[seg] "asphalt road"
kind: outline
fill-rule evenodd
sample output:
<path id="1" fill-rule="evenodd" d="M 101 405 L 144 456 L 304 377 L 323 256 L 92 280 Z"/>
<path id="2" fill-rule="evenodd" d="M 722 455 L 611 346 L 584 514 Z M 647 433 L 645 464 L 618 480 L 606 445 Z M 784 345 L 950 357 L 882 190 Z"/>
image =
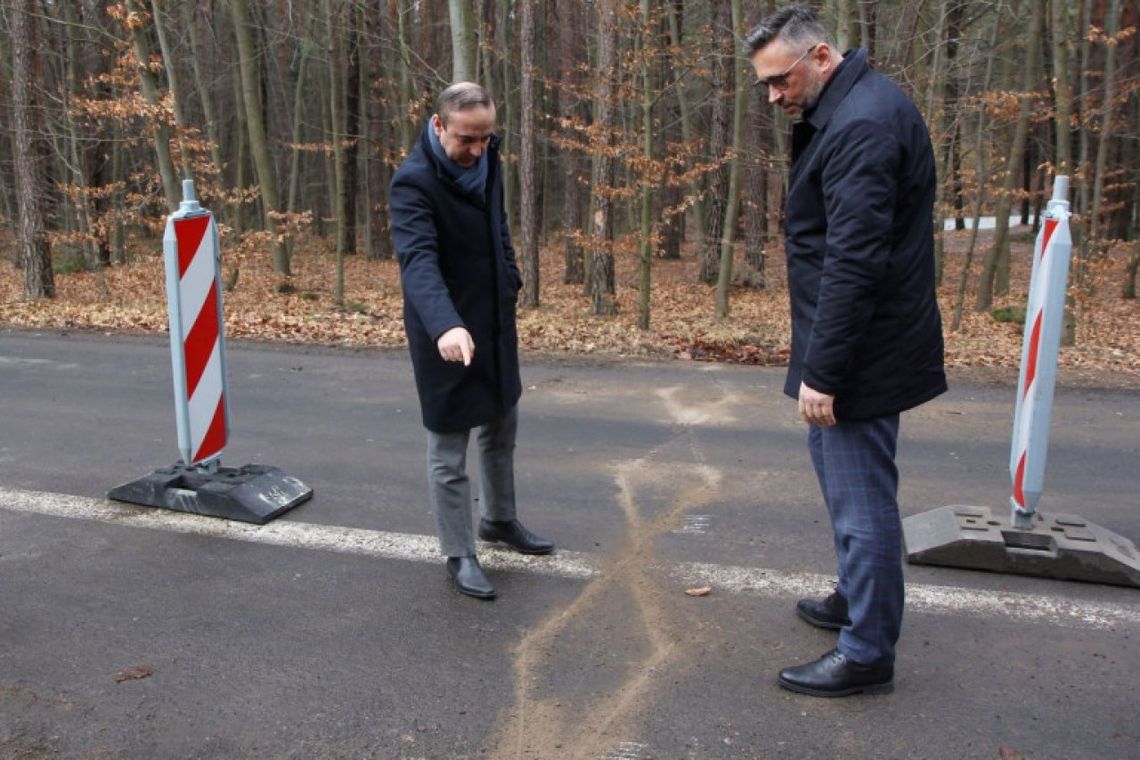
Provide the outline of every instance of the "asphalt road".
<path id="1" fill-rule="evenodd" d="M 525 360 L 517 477 L 522 518 L 560 546 L 553 557 L 524 559 L 489 549 L 481 553 L 501 596 L 491 604 L 463 597 L 451 589 L 435 547 L 424 481 L 424 440 L 408 362 L 403 354 L 230 344 L 231 439 L 223 464 L 271 463 L 315 488 L 314 498 L 263 528 L 108 502 L 106 491 L 178 459 L 166 339 L 0 331 L 0 758 L 997 758 L 1003 748 L 1029 758 L 1140 758 L 1140 593 L 1134 589 L 933 567 L 907 566 L 908 604 L 892 696 L 823 700 L 789 694 L 774 683 L 779 668 L 814 658 L 832 646 L 834 636 L 803 624 L 791 611 L 798 595 L 826 592 L 833 568 L 830 536 L 792 403 L 780 395 L 782 370 L 704 364 Z M 903 417 L 900 455 L 902 511 L 909 516 L 951 503 L 1006 508 L 1013 388 L 954 381 L 951 393 Z M 1058 388 L 1043 511 L 1076 513 L 1134 542 L 1140 541 L 1140 391 Z M 712 594 L 690 598 L 684 590 L 705 584 Z"/>

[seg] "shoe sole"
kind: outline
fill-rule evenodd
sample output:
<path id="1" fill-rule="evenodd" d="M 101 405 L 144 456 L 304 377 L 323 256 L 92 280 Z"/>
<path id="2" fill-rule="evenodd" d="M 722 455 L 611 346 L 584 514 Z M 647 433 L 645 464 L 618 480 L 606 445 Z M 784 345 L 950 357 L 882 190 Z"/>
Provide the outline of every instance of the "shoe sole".
<path id="1" fill-rule="evenodd" d="M 796 611 L 799 617 L 810 624 L 821 629 L 834 630 L 841 630 L 845 625 L 849 624 L 849 620 L 842 623 L 837 623 L 831 620 L 826 620 L 814 617 L 806 613 L 797 606 Z"/>
<path id="2" fill-rule="evenodd" d="M 460 589 L 457 589 L 460 593 L 469 597 L 487 601 L 494 600 L 497 595 L 496 593 L 486 594 L 477 593 Z"/>
<path id="3" fill-rule="evenodd" d="M 453 581 L 453 585 L 458 592 L 469 597 L 485 600 L 491 600 L 496 598 L 498 592 L 492 591 L 489 593 L 483 593 L 465 589 L 461 587 Z"/>
<path id="4" fill-rule="evenodd" d="M 789 682 L 779 677 L 778 682 L 780 686 L 790 691 L 811 696 L 828 698 L 849 696 L 858 694 L 875 695 L 888 694 L 894 691 L 893 680 L 889 682 L 849 688 L 835 691 L 830 691 L 814 689 Z"/>

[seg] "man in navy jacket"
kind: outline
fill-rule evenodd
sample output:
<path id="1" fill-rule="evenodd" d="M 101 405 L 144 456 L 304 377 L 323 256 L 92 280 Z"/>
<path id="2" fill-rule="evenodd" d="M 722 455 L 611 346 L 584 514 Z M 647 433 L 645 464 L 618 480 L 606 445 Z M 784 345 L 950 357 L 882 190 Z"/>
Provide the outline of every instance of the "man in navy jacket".
<path id="1" fill-rule="evenodd" d="M 927 128 L 913 103 L 896 84 L 871 69 L 864 49 L 839 54 L 811 10 L 793 4 L 772 14 L 748 34 L 746 48 L 760 85 L 766 87 L 769 101 L 793 118 L 792 163 L 784 220 L 793 335 L 785 393 L 798 401 L 798 412 L 809 428 L 808 447 L 832 523 L 838 564 L 837 591 L 823 600 L 800 600 L 796 611 L 811 624 L 840 631 L 836 648 L 817 660 L 781 671 L 778 683 L 793 691 L 821 696 L 890 691 L 904 600 L 901 536 L 895 460 L 900 414 L 946 391 L 940 316 L 934 289 L 933 220 L 935 165 Z"/>
<path id="2" fill-rule="evenodd" d="M 495 134 L 495 105 L 481 85 L 461 81 L 445 89 L 437 98 L 437 110 L 391 181 L 390 192 L 392 235 L 401 273 L 404 298 L 404 320 L 428 445 L 428 481 L 441 547 L 450 574 L 460 592 L 481 599 L 493 599 L 496 593 L 476 559 L 466 459 L 470 431 L 476 428 L 480 459 L 480 539 L 503 542 L 526 554 L 549 554 L 554 544 L 527 531 L 516 518 L 513 458 L 517 425 L 517 404 L 521 395 L 515 310 L 521 282 L 503 208 L 502 168 Z"/>

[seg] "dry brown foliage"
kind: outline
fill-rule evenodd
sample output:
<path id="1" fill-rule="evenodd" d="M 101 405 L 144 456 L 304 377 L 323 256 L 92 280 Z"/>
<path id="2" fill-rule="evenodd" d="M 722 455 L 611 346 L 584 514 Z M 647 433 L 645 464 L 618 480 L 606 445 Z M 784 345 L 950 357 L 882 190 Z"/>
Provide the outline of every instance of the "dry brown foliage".
<path id="1" fill-rule="evenodd" d="M 654 260 L 651 330 L 636 327 L 637 267 L 634 255 L 618 256 L 618 313 L 616 317 L 592 318 L 580 286 L 563 284 L 560 248 L 543 251 L 541 308 L 519 312 L 520 340 L 525 350 L 558 354 L 675 358 L 773 365 L 786 363 L 789 332 L 785 273 L 780 252 L 769 252 L 766 289 L 738 286 L 732 291 L 730 319 L 722 324 L 714 320 L 714 289 L 698 283 L 691 251 L 680 261 Z M 311 239 L 297 245 L 293 260 L 292 292 L 278 292 L 284 279 L 272 271 L 269 253 L 223 244 L 223 274 L 229 280 L 237 267 L 237 285 L 224 295 L 226 334 L 231 338 L 355 347 L 397 347 L 405 345 L 398 271 L 395 262 L 370 261 L 359 255 L 346 258 L 346 303 L 334 304 L 335 257 L 323 241 Z M 6 263 L 0 271 L 0 323 L 33 328 L 163 332 L 168 328 L 160 241 L 154 240 L 131 264 L 103 270 L 110 297 L 105 296 L 95 272 L 58 273 L 56 280 L 58 295 L 54 300 L 30 301 L 21 297 L 21 274 Z M 1081 294 L 1077 345 L 1062 349 L 1060 363 L 1065 368 L 1095 370 L 1140 383 L 1140 301 L 1122 299 L 1119 294 L 1127 251 L 1122 246 L 1092 269 L 1093 295 Z M 940 297 L 946 329 L 946 354 L 948 366 L 1016 368 L 1020 362 L 1021 326 L 972 311 L 973 293 L 969 292 L 961 330 L 948 332 L 968 231 L 947 235 L 947 267 Z M 1028 285 L 1031 238 L 1024 228 L 1015 228 L 1011 295 L 996 302 L 994 307 L 1023 307 Z M 976 262 L 989 241 L 982 233 Z"/>

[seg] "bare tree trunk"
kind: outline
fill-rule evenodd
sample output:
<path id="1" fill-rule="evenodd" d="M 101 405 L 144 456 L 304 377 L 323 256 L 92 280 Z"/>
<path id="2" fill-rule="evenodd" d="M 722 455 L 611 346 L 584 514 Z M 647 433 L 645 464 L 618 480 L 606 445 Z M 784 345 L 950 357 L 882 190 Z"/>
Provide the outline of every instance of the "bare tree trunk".
<path id="1" fill-rule="evenodd" d="M 582 161 L 577 150 L 562 150 L 564 203 L 562 218 L 565 268 L 563 283 L 585 285 L 585 255 L 577 236 L 583 232 L 582 197 L 580 177 Z M 560 115 L 565 123 L 575 121 L 580 115 L 580 104 L 578 94 L 581 79 L 575 59 L 580 49 L 582 12 L 580 0 L 560 0 L 558 7 L 560 15 L 559 34 L 559 80 L 564 86 L 557 89 Z"/>
<path id="2" fill-rule="evenodd" d="M 732 58 L 731 40 L 719 40 L 716 60 L 712 62 L 711 95 L 713 101 L 709 147 L 709 160 L 720 164 L 708 174 L 708 201 L 704 244 L 700 254 L 699 279 L 706 284 L 712 284 L 718 281 L 721 242 L 727 206 L 727 170 L 723 163 L 726 152 L 730 118 L 728 100 L 733 80 L 733 68 L 724 62 Z M 713 0 L 712 9 L 714 26 L 719 22 L 721 6 L 729 0 Z"/>
<path id="3" fill-rule="evenodd" d="M 518 168 L 520 183 L 520 255 L 523 271 L 521 302 L 524 307 L 535 308 L 539 307 L 540 269 L 538 242 L 536 238 L 537 224 L 536 213 L 534 105 L 535 101 L 534 86 L 535 69 L 534 62 L 534 0 L 520 0 L 519 7 L 521 18 L 520 40 L 521 54 L 520 151 Z"/>
<path id="4" fill-rule="evenodd" d="M 1140 243 L 1134 243 L 1132 253 L 1126 267 L 1124 280 L 1121 294 L 1122 298 L 1130 300 L 1137 298 L 1137 275 L 1140 268 Z"/>
<path id="5" fill-rule="evenodd" d="M 33 94 L 36 48 L 29 22 L 38 15 L 35 0 L 16 0 L 6 4 L 12 47 L 12 115 L 16 189 L 18 204 L 18 221 L 17 238 L 24 275 L 24 295 L 31 298 L 53 298 L 55 289 L 50 247 L 40 204 L 44 194 L 38 159 L 40 152 L 34 135 L 40 134 L 37 106 Z"/>
<path id="6" fill-rule="evenodd" d="M 686 71 L 674 73 L 672 57 L 669 53 L 669 39 L 668 18 L 673 12 L 676 0 L 655 0 L 651 5 L 651 17 L 654 24 L 655 45 L 652 64 L 656 68 L 652 74 L 657 89 L 658 131 L 654 137 L 655 153 L 659 156 L 675 153 L 675 146 L 681 142 L 679 114 L 672 102 L 672 96 L 685 78 Z M 660 173 L 659 185 L 654 194 L 652 211 L 657 237 L 652 255 L 657 258 L 674 261 L 680 258 L 683 239 L 685 214 L 671 211 L 683 207 L 684 191 L 671 177 L 677 170 L 673 165 L 666 165 Z"/>
<path id="7" fill-rule="evenodd" d="M 1108 40 L 1103 78 L 1102 113 L 1094 172 L 1092 207 L 1090 215 L 1089 238 L 1090 244 L 1096 250 L 1104 244 L 1100 239 L 1100 216 L 1103 203 L 1108 151 L 1113 135 L 1113 101 L 1116 90 L 1116 35 L 1119 29 L 1121 6 L 1120 0 L 1109 0 L 1105 22 L 1105 35 Z"/>
<path id="8" fill-rule="evenodd" d="M 241 76 L 230 77 L 233 93 L 235 115 L 233 119 L 228 154 L 232 156 L 229 163 L 233 168 L 233 187 L 241 191 L 234 200 L 234 211 L 231 223 L 235 235 L 239 237 L 245 233 L 248 211 L 244 197 L 244 192 L 250 180 L 248 176 L 249 167 L 249 130 L 243 127 L 245 108 Z"/>
<path id="9" fill-rule="evenodd" d="M 591 313 L 597 316 L 616 313 L 614 273 L 612 201 L 607 192 L 613 185 L 613 160 L 608 150 L 613 140 L 615 113 L 613 93 L 617 56 L 616 52 L 618 16 L 617 10 L 618 0 L 600 0 L 597 4 L 599 12 L 597 80 L 594 101 L 594 126 L 597 131 L 599 146 L 593 157 L 592 184 L 593 191 L 591 219 L 592 228 L 591 259 L 589 270 L 589 294 L 591 298 Z"/>
<path id="10" fill-rule="evenodd" d="M 693 200 L 693 214 L 694 246 L 699 256 L 704 249 L 704 237 L 706 225 L 705 203 L 699 179 L 694 178 L 690 184 L 689 192 Z M 682 138 L 686 145 L 692 145 L 696 138 L 691 110 L 683 81 L 677 81 L 675 85 L 680 115 Z M 681 49 L 683 20 L 682 16 L 684 5 L 679 2 L 667 11 L 671 48 Z"/>
<path id="11" fill-rule="evenodd" d="M 716 297 L 716 319 L 722 322 L 728 318 L 730 309 L 729 295 L 733 266 L 733 248 L 740 205 L 740 167 L 745 113 L 747 108 L 747 81 L 741 66 L 742 61 L 735 49 L 729 61 L 734 74 L 732 80 L 734 84 L 734 104 L 732 136 L 732 157 L 729 170 L 728 193 L 722 239 L 720 245 L 719 268 Z M 733 40 L 742 40 L 745 35 L 744 21 L 741 0 L 731 0 Z"/>
<path id="12" fill-rule="evenodd" d="M 168 43 L 163 20 L 158 0 L 151 0 L 151 14 L 169 86 L 173 116 L 177 130 L 176 135 L 179 147 L 179 165 L 183 179 L 193 179 L 190 164 L 190 157 L 185 135 L 187 124 L 184 114 L 184 96 L 177 70 L 177 62 Z"/>
<path id="13" fill-rule="evenodd" d="M 260 77 L 255 47 L 250 28 L 251 24 L 247 0 L 229 0 L 233 17 L 242 86 L 242 90 L 250 147 L 258 176 L 264 209 L 264 227 L 272 236 L 273 267 L 275 272 L 287 276 L 291 274 L 288 254 L 277 234 L 277 224 L 275 216 L 279 209 L 276 172 L 269 150 L 268 139 L 263 116 Z"/>
<path id="14" fill-rule="evenodd" d="M 341 9 L 337 0 L 322 0 L 325 19 L 326 47 L 329 58 L 329 86 L 328 100 L 330 127 L 328 138 L 332 142 L 333 180 L 332 208 L 335 219 L 336 258 L 335 271 L 335 304 L 340 307 L 344 307 L 344 259 L 346 251 L 348 230 L 344 213 L 346 196 L 345 188 L 344 121 L 344 85 L 341 53 L 339 41 L 340 33 L 337 23 Z"/>
<path id="15" fill-rule="evenodd" d="M 178 208 L 181 192 L 174 167 L 169 145 L 170 135 L 169 127 L 161 117 L 157 117 L 154 126 L 154 141 L 158 166 L 168 207 L 172 211 Z M 144 97 L 150 106 L 157 107 L 159 103 L 158 85 L 154 74 L 149 67 L 151 55 L 151 48 L 143 25 L 130 25 L 134 51 L 139 64 L 140 87 Z M 136 13 L 144 13 L 140 0 L 129 0 L 129 7 Z"/>
<path id="16" fill-rule="evenodd" d="M 949 15 L 948 6 L 949 0 L 941 0 L 938 8 L 927 88 L 926 101 L 923 115 L 932 139 L 936 161 L 936 176 L 941 180 L 937 182 L 934 205 L 935 263 L 936 283 L 941 282 L 944 230 L 943 200 L 946 184 L 946 151 L 942 150 L 942 145 L 947 142 L 944 137 L 945 87 L 948 78 L 943 60 L 944 40 L 946 36 L 945 25 Z"/>
<path id="17" fill-rule="evenodd" d="M 365 221 L 365 254 L 368 259 L 387 260 L 393 257 L 387 215 L 387 185 L 389 180 L 386 155 L 391 139 L 387 113 L 380 108 L 381 99 L 386 93 L 386 83 L 377 80 L 380 72 L 396 69 L 387 65 L 387 49 L 393 46 L 382 46 L 380 39 L 384 23 L 383 0 L 370 0 L 359 8 L 360 58 L 361 143 L 360 150 L 363 178 Z"/>
<path id="18" fill-rule="evenodd" d="M 299 207 L 302 164 L 303 155 L 301 146 L 304 141 L 303 129 L 305 110 L 304 97 L 312 89 L 307 82 L 310 45 L 301 44 L 293 96 L 291 135 L 292 143 L 289 173 L 287 181 L 287 212 L 296 213 Z"/>
<path id="19" fill-rule="evenodd" d="M 744 255 L 747 266 L 746 284 L 758 288 L 766 288 L 766 250 L 768 234 L 768 173 L 766 169 L 768 158 L 764 136 L 769 135 L 772 130 L 759 127 L 768 107 L 759 87 L 747 86 L 748 91 L 747 128 L 745 132 L 744 166 L 744 193 L 742 199 L 743 230 L 745 249 Z"/>
<path id="20" fill-rule="evenodd" d="M 496 26 L 496 44 L 502 55 L 500 70 L 501 74 L 501 91 L 498 97 L 499 108 L 498 112 L 502 121 L 502 134 L 501 153 L 505 155 L 502 166 L 503 174 L 504 204 L 506 209 L 510 228 L 515 230 L 518 226 L 516 197 L 518 176 L 517 161 L 512 158 L 515 151 L 514 140 L 517 111 L 514 100 L 509 96 L 514 87 L 510 55 L 505 52 L 510 50 L 510 3 L 501 3 L 497 6 L 500 10 L 501 15 Z"/>
<path id="21" fill-rule="evenodd" d="M 1052 27 L 1052 58 L 1056 140 L 1054 164 L 1058 175 L 1071 176 L 1072 164 L 1072 94 L 1068 48 L 1068 16 L 1070 3 L 1066 0 L 1050 0 Z M 1067 295 L 1062 330 L 1062 345 L 1074 345 L 1076 337 L 1076 319 L 1071 295 Z"/>
<path id="22" fill-rule="evenodd" d="M 453 60 L 453 82 L 464 81 L 474 81 L 477 75 L 478 38 L 475 26 L 475 15 L 472 9 L 472 0 L 449 0 L 450 24 Z"/>
<path id="23" fill-rule="evenodd" d="M 985 187 L 987 183 L 984 141 L 987 127 L 984 108 L 978 110 L 975 146 L 976 163 L 976 197 L 970 241 L 963 263 L 963 267 L 957 287 L 950 330 L 955 332 L 960 328 L 966 293 L 971 271 L 985 195 Z M 985 72 L 981 86 L 983 92 L 988 91 L 992 80 L 996 46 L 999 35 L 1001 10 L 1000 4 L 994 13 L 990 37 L 987 49 Z"/>
<path id="24" fill-rule="evenodd" d="M 1024 69 L 1023 91 L 1019 113 L 1001 190 L 996 203 L 996 228 L 993 245 L 985 258 L 979 283 L 975 311 L 988 311 L 992 305 L 994 293 L 1003 294 L 1008 292 L 1009 250 L 1009 220 L 1012 204 L 1012 194 L 1017 175 L 1016 170 L 1025 149 L 1034 97 L 1031 93 L 1037 86 L 1038 65 L 1040 56 L 1040 41 L 1043 18 L 1043 3 L 1033 0 L 1030 26 L 1027 36 L 1027 60 Z"/>
<path id="25" fill-rule="evenodd" d="M 198 93 L 207 135 L 209 139 L 211 160 L 220 186 L 225 186 L 225 164 L 223 160 L 217 122 L 207 80 L 202 71 L 201 58 L 207 54 L 200 38 L 199 23 L 195 16 L 196 10 L 193 4 L 182 4 L 184 27 L 189 30 L 191 50 L 190 54 L 195 86 Z M 239 205 L 235 204 L 231 208 L 228 216 L 235 216 Z"/>
<path id="26" fill-rule="evenodd" d="M 836 43 L 839 51 L 845 51 L 852 47 L 853 33 L 852 27 L 853 21 L 854 0 L 834 0 L 834 14 L 836 29 Z"/>
<path id="27" fill-rule="evenodd" d="M 410 0 L 397 0 L 397 32 L 400 64 L 399 69 L 400 97 L 399 120 L 400 144 L 403 151 L 410 150 L 420 125 L 414 125 L 411 120 L 412 106 L 414 98 L 414 84 L 412 74 L 411 53 L 408 28 L 410 10 Z M 397 158 L 403 158 L 402 152 Z"/>
<path id="28" fill-rule="evenodd" d="M 867 50 L 871 61 L 876 60 L 876 29 L 878 0 L 858 0 L 858 10 L 861 33 L 861 46 Z"/>
<path id="29" fill-rule="evenodd" d="M 361 141 L 361 90 L 359 59 L 361 54 L 358 44 L 358 35 L 355 23 L 356 15 L 354 5 L 350 3 L 338 11 L 337 16 L 339 24 L 338 36 L 347 41 L 348 48 L 341 53 L 341 64 L 346 74 L 342 74 L 341 90 L 344 113 L 341 120 L 344 130 L 342 138 L 344 185 L 344 198 L 342 204 L 345 234 L 345 255 L 355 255 L 357 251 L 358 225 L 357 213 L 358 203 L 358 152 Z"/>
<path id="30" fill-rule="evenodd" d="M 642 147 L 644 160 L 648 166 L 653 161 L 654 127 L 652 113 L 655 96 L 652 78 L 652 57 L 655 46 L 653 40 L 653 29 L 650 0 L 641 0 L 641 33 L 639 37 L 641 48 L 641 78 L 642 92 L 641 107 Z M 653 251 L 653 200 L 649 177 L 642 176 L 641 180 L 641 203 L 640 214 L 638 324 L 641 329 L 646 330 L 650 327 L 651 307 L 651 275 Z"/>

